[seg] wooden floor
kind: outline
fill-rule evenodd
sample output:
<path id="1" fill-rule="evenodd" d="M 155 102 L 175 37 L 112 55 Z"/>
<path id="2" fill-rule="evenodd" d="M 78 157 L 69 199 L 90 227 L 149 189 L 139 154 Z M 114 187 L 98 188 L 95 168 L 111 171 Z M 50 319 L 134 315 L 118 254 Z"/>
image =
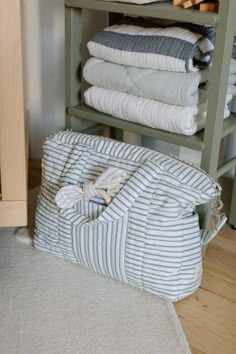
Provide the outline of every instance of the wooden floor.
<path id="1" fill-rule="evenodd" d="M 193 295 L 175 304 L 175 307 L 193 354 L 236 354 L 236 232 L 226 225 L 208 247 L 206 255 L 203 260 L 204 264 L 204 273 L 202 283 L 200 289 Z M 30 162 L 29 177 L 29 189 L 34 188 L 40 184 L 40 177 L 41 173 L 39 160 Z"/>
<path id="2" fill-rule="evenodd" d="M 231 230 L 227 224 L 215 239 L 209 244 L 206 255 L 203 259 L 204 264 L 203 279 L 200 289 L 193 295 L 177 303 L 175 307 L 192 350 L 192 354 L 198 354 L 202 353 L 211 354 L 236 354 L 236 231 Z"/>

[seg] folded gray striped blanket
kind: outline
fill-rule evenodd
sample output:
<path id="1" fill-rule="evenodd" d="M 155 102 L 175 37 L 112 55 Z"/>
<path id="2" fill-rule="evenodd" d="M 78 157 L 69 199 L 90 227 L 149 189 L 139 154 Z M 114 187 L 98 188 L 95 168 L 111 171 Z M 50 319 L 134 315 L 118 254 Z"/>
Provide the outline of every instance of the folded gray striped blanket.
<path id="1" fill-rule="evenodd" d="M 199 25 L 183 24 L 174 25 L 166 27 L 158 27 L 146 20 L 138 19 L 136 20 L 124 17 L 121 24 L 114 25 L 96 33 L 92 40 L 88 42 L 89 53 L 93 56 L 115 63 L 142 68 L 146 68 L 170 71 L 185 72 L 197 71 L 207 67 L 211 62 L 214 43 L 215 32 L 212 28 Z"/>
<path id="2" fill-rule="evenodd" d="M 174 157 L 144 148 L 104 138 L 69 132 L 60 132 L 46 139 L 43 149 L 42 172 L 42 183 L 37 206 L 34 242 L 35 247 L 80 265 L 103 275 L 147 291 L 169 300 L 176 301 L 192 293 L 199 287 L 202 272 L 201 235 L 195 206 L 209 201 L 217 195 L 218 185 L 205 172 Z M 111 190 L 111 185 L 107 185 L 107 193 L 111 193 L 112 199 L 107 206 L 101 195 L 97 195 L 93 188 L 100 178 L 99 189 L 104 182 L 103 173 L 119 173 L 118 188 Z M 64 189 L 74 190 L 78 197 L 70 193 L 58 202 L 58 192 L 62 193 Z"/>

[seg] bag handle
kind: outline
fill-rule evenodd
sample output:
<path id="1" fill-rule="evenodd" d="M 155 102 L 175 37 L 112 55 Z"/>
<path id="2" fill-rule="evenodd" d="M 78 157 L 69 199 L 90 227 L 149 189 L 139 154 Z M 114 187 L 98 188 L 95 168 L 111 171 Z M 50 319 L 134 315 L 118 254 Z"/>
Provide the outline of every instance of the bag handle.
<path id="1" fill-rule="evenodd" d="M 106 222 L 118 219 L 128 212 L 129 208 L 132 206 L 135 201 L 145 189 L 153 180 L 161 178 L 163 169 L 154 161 L 148 160 L 141 166 L 140 166 L 123 187 L 119 193 L 99 216 L 96 220 L 90 221 L 91 223 L 98 222 Z M 66 216 L 69 217 L 73 215 L 73 219 L 76 218 L 74 210 L 73 213 L 70 207 L 69 209 L 61 209 L 61 213 Z M 83 218 L 83 223 L 88 223 L 88 218 Z M 77 212 L 78 218 L 80 224 L 82 220 Z M 143 209 L 148 208 L 148 205 L 143 204 Z"/>
<path id="2" fill-rule="evenodd" d="M 201 242 L 202 252 L 202 256 L 205 255 L 206 249 L 207 246 L 209 242 L 213 240 L 220 230 L 223 227 L 227 220 L 227 218 L 223 212 L 220 216 L 220 217 L 213 230 L 201 230 Z"/>
<path id="3" fill-rule="evenodd" d="M 112 200 L 110 194 L 113 192 L 118 192 L 121 187 L 121 182 L 127 174 L 123 170 L 115 167 L 110 167 L 101 174 L 101 175 L 97 177 L 95 181 L 88 181 L 83 184 L 75 184 L 63 186 L 57 193 L 55 199 L 56 203 L 59 208 L 66 209 L 70 208 L 76 205 L 79 200 L 83 199 L 88 201 L 97 195 L 102 197 L 105 201 L 108 206 Z"/>
<path id="4" fill-rule="evenodd" d="M 98 220 L 103 221 L 109 221 L 115 218 L 116 219 L 124 215 L 129 209 L 144 190 L 153 180 L 158 178 L 158 180 L 162 177 L 163 170 L 155 161 L 147 160 L 134 174 L 124 186 L 123 188 L 113 200 L 111 203 L 105 210 L 98 218 Z"/>

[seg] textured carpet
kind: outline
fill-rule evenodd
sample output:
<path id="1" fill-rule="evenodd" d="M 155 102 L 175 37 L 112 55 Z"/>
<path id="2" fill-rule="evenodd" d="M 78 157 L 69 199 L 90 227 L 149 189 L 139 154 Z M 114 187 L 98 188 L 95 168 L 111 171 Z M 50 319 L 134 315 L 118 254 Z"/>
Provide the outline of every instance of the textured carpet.
<path id="1" fill-rule="evenodd" d="M 0 233 L 0 315 L 1 322 L 0 331 L 0 353 L 9 354 L 128 354 L 181 354 L 190 353 L 188 345 L 172 304 L 159 298 L 85 270 L 75 265 L 34 249 L 31 245 L 27 244 L 26 230 L 18 230 L 11 228 L 1 228 Z M 33 214 L 31 206 L 31 221 Z"/>

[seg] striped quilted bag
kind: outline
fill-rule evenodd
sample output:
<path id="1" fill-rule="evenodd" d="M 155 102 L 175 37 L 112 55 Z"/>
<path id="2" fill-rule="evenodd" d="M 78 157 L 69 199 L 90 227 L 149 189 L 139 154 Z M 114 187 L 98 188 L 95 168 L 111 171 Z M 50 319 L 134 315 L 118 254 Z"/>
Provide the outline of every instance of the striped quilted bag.
<path id="1" fill-rule="evenodd" d="M 219 185 L 203 171 L 174 157 L 145 148 L 114 141 L 110 139 L 69 132 L 59 132 L 46 139 L 43 149 L 42 170 L 42 182 L 37 204 L 34 244 L 36 248 L 46 251 L 113 279 L 133 286 L 172 301 L 176 301 L 194 292 L 200 285 L 202 273 L 202 261 L 201 246 L 207 243 L 217 233 L 200 230 L 196 206 L 213 200 L 218 201 Z M 222 217 L 220 224 L 224 222 Z"/>

